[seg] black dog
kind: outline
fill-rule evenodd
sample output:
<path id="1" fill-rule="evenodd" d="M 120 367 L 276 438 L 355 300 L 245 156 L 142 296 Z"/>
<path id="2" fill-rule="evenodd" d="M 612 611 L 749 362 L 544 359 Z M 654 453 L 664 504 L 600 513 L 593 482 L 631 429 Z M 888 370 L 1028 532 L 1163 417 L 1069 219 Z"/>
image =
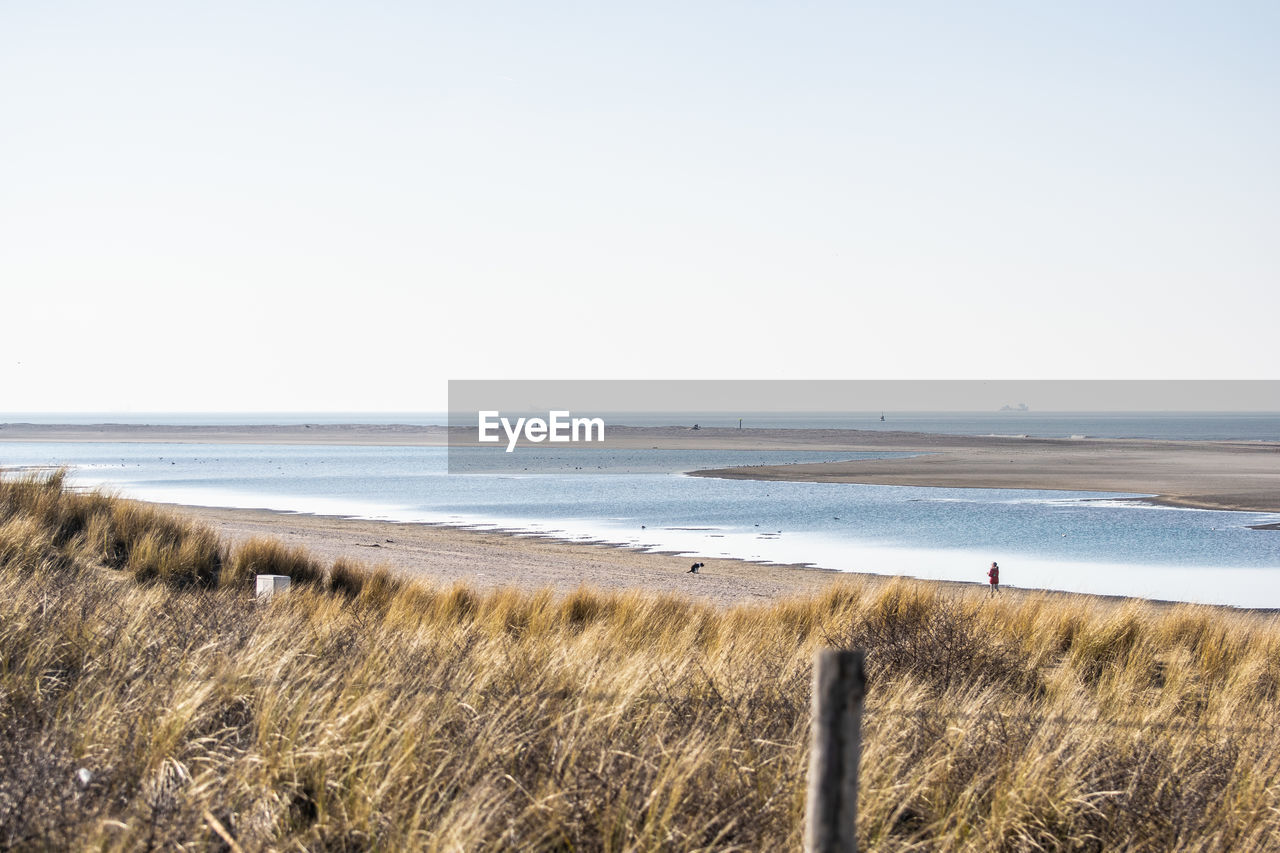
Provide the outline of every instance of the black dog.
<path id="1" fill-rule="evenodd" d="M 688 571 L 687 573 L 699 573 L 699 569 L 705 566 L 705 564 L 701 562 L 695 562 Z"/>

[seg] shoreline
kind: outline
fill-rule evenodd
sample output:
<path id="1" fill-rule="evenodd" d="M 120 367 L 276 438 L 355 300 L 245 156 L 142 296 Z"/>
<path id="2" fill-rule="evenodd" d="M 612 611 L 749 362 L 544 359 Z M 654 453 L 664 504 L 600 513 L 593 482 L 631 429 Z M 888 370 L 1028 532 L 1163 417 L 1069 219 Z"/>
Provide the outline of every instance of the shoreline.
<path id="1" fill-rule="evenodd" d="M 688 572 L 691 559 L 668 551 L 646 551 L 615 543 L 564 539 L 552 535 L 438 523 L 374 520 L 267 509 L 204 507 L 169 503 L 143 502 L 212 527 L 229 545 L 265 535 L 307 550 L 326 563 L 342 557 L 373 566 L 383 565 L 408 575 L 441 584 L 463 582 L 481 588 L 515 587 L 528 591 L 546 588 L 563 595 L 585 586 L 611 591 L 638 590 L 654 594 L 671 594 L 702 599 L 719 606 L 769 602 L 796 595 L 814 594 L 845 577 L 882 578 L 887 584 L 894 576 L 857 574 L 799 564 L 760 563 L 734 558 L 698 558 L 707 566 L 697 575 Z"/>
<path id="2" fill-rule="evenodd" d="M 460 582 L 482 589 L 510 587 L 528 591 L 547 589 L 562 596 L 584 586 L 611 592 L 638 591 L 648 594 L 685 596 L 721 607 L 769 603 L 792 597 L 816 595 L 845 580 L 867 584 L 873 589 L 902 579 L 960 593 L 982 593 L 986 580 L 945 580 L 820 568 L 804 564 L 755 562 L 739 558 L 697 558 L 706 566 L 698 575 L 688 573 L 690 558 L 666 551 L 646 551 L 624 544 L 566 539 L 547 534 L 498 529 L 483 530 L 451 524 L 373 520 L 266 509 L 204 507 L 169 503 L 143 502 L 211 527 L 229 545 L 259 536 L 273 537 L 290 546 L 304 548 L 325 563 L 342 557 L 372 566 L 385 566 L 414 578 L 444 585 Z M 1000 596 L 1082 599 L 1118 605 L 1132 600 L 1158 607 L 1213 607 L 1233 612 L 1275 616 L 1280 608 L 1259 608 L 1002 585 Z"/>

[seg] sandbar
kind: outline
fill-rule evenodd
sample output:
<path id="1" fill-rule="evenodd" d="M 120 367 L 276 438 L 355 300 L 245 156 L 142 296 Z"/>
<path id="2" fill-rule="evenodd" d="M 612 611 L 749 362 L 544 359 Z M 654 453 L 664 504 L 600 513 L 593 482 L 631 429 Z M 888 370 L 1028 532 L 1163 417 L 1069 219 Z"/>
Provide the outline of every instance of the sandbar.
<path id="1" fill-rule="evenodd" d="M 1280 443 L 1106 439 L 1055 439 L 967 437 L 962 441 L 938 441 L 944 437 L 930 436 L 893 445 L 879 444 L 874 449 L 918 450 L 920 455 L 902 458 L 703 470 L 689 473 L 699 476 L 744 479 L 937 487 L 964 487 L 1105 492 L 1149 495 L 1152 503 L 1192 508 L 1280 513 Z"/>

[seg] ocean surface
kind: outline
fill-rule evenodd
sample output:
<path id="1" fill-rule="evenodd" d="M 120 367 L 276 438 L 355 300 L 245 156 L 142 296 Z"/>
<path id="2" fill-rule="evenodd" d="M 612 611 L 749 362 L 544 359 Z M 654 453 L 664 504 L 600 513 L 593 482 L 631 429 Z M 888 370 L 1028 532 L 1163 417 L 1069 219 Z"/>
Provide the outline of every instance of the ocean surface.
<path id="1" fill-rule="evenodd" d="M 1261 412 L 1044 412 L 1003 411 L 982 413 L 965 412 L 757 413 L 622 412 L 605 414 L 608 424 L 639 426 L 669 426 L 738 427 L 739 417 L 746 428 L 807 428 L 885 430 L 968 435 L 1025 435 L 1039 437 L 1145 438 L 1207 440 L 1280 441 L 1280 414 Z M 226 425 L 377 424 L 442 425 L 448 422 L 447 412 L 421 412 L 139 413 L 24 413 L 0 413 L 0 423 L 81 424 Z"/>
<path id="2" fill-rule="evenodd" d="M 640 549 L 678 552 L 710 562 L 722 557 L 811 565 L 838 570 L 981 582 L 991 561 L 999 560 L 1005 585 L 1255 607 L 1280 607 L 1280 532 L 1252 530 L 1248 526 L 1280 521 L 1280 515 L 1151 507 L 1130 495 L 1032 490 L 961 489 L 742 481 L 689 477 L 682 472 L 703 468 L 880 457 L 899 454 L 786 451 L 521 450 L 522 471 L 503 474 L 447 473 L 445 448 L 0 442 L 0 467 L 70 465 L 74 484 L 107 488 L 139 499 L 221 507 L 251 507 L 362 518 L 508 529 L 575 540 L 609 542 Z"/>

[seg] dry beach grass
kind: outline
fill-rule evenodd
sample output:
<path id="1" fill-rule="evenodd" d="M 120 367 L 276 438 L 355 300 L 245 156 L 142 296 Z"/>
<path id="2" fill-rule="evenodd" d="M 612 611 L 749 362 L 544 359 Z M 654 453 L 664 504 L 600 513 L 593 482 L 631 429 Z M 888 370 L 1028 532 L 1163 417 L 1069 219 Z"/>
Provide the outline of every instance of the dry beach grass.
<path id="1" fill-rule="evenodd" d="M 260 538 L 227 543 L 197 521 L 97 494 L 69 494 L 56 476 L 0 481 L 0 813 L 0 846 L 79 849 L 782 850 L 798 847 L 802 814 L 810 660 L 815 647 L 833 644 L 866 647 L 871 679 L 866 710 L 859 837 L 866 850 L 1265 850 L 1280 846 L 1280 758 L 1274 748 L 1280 704 L 1280 630 L 1269 615 L 1037 594 L 988 601 L 981 593 L 915 582 L 841 581 L 816 594 L 753 605 L 718 606 L 677 595 L 583 589 L 567 593 L 431 584 Z M 264 606 L 250 600 L 250 573 L 265 570 L 293 573 L 296 588 Z"/>

